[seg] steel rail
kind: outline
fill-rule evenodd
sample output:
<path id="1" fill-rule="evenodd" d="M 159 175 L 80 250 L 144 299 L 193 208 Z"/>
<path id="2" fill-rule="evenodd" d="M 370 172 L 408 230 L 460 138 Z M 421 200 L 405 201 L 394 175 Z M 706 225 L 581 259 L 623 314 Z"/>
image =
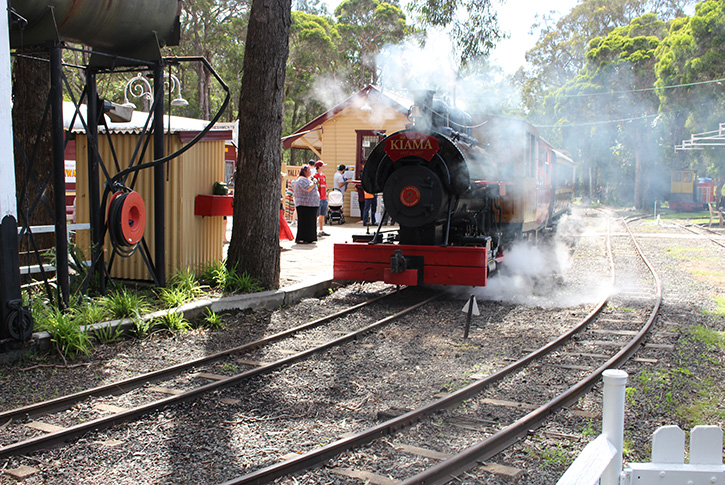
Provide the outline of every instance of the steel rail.
<path id="1" fill-rule="evenodd" d="M 712 242 L 722 247 L 725 247 L 725 244 L 706 234 L 704 234 L 695 230 L 690 227 L 686 226 L 682 224 L 675 223 L 675 225 L 692 233 L 710 240 Z M 714 232 L 710 230 L 710 232 Z M 704 228 L 699 228 L 702 229 Z"/>
<path id="2" fill-rule="evenodd" d="M 337 312 L 281 332 L 261 338 L 249 343 L 175 365 L 146 373 L 120 381 L 71 394 L 57 398 L 2 412 L 0 412 L 0 422 L 4 422 L 10 419 L 24 418 L 30 416 L 35 416 L 65 409 L 91 396 L 96 397 L 125 393 L 148 383 L 153 383 L 180 373 L 194 367 L 213 363 L 229 356 L 257 349 L 265 345 L 302 331 L 309 330 L 327 322 L 346 315 L 389 296 L 400 292 L 402 290 L 395 290 Z"/>
<path id="3" fill-rule="evenodd" d="M 595 385 L 601 378 L 602 372 L 607 369 L 619 367 L 636 351 L 651 328 L 660 308 L 662 297 L 662 289 L 661 280 L 640 247 L 625 220 L 625 226 L 640 257 L 654 278 L 656 287 L 656 297 L 655 304 L 646 323 L 627 345 L 592 373 L 565 392 L 483 441 L 424 471 L 402 482 L 403 485 L 422 484 L 438 484 L 447 483 L 459 474 L 476 466 L 479 462 L 487 459 L 506 448 L 528 433 L 530 429 L 538 428 L 550 415 L 576 400 Z"/>
<path id="4" fill-rule="evenodd" d="M 301 360 L 315 354 L 355 339 L 368 332 L 384 325 L 442 296 L 438 294 L 394 314 L 377 321 L 363 328 L 291 356 L 194 389 L 109 416 L 96 419 L 58 431 L 0 448 L 0 459 L 13 455 L 35 451 L 70 440 L 91 431 L 98 431 L 120 423 L 126 422 L 167 406 L 192 400 L 205 393 L 231 386 L 256 376 L 268 373 Z"/>
<path id="5" fill-rule="evenodd" d="M 264 484 L 276 479 L 313 467 L 350 449 L 367 444 L 379 438 L 409 427 L 431 414 L 451 408 L 476 395 L 484 389 L 541 357 L 557 349 L 570 340 L 573 336 L 586 328 L 608 303 L 610 295 L 606 296 L 584 319 L 571 329 L 554 340 L 494 373 L 419 408 L 319 448 L 233 479 L 225 482 L 221 485 L 254 484 Z M 614 279 L 614 263 L 608 236 L 607 243 L 607 250 L 609 257 L 612 283 Z"/>

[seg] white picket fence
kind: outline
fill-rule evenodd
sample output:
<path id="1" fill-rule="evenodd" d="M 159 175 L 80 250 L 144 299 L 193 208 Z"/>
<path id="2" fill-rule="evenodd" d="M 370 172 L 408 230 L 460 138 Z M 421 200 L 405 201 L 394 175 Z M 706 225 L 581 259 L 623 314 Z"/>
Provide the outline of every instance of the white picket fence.
<path id="1" fill-rule="evenodd" d="M 635 485 L 725 485 L 725 467 L 722 460 L 723 432 L 718 426 L 696 426 L 690 431 L 689 464 L 685 464 L 685 433 L 678 426 L 663 426 L 653 434 L 652 463 L 632 463 L 622 471 L 622 456 L 625 392 L 627 376 L 625 371 L 609 369 L 603 372 L 604 389 L 602 434 L 586 446 L 580 455 L 560 479 L 556 485 Z"/>

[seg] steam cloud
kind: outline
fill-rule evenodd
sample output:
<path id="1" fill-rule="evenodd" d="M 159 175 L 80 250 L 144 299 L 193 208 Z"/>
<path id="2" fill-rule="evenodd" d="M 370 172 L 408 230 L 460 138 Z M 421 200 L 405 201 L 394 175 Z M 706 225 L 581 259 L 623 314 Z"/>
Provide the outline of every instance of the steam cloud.
<path id="1" fill-rule="evenodd" d="M 498 270 L 488 281 L 488 285 L 482 288 L 466 289 L 459 288 L 455 293 L 466 299 L 471 293 L 479 300 L 501 301 L 529 306 L 548 307 L 570 307 L 593 303 L 598 301 L 611 291 L 609 280 L 593 272 L 585 274 L 582 281 L 575 282 L 567 280 L 572 263 L 572 248 L 576 240 L 588 235 L 601 234 L 601 228 L 595 228 L 593 233 L 585 233 L 584 222 L 581 217 L 564 215 L 561 220 L 554 237 L 537 245 L 532 242 L 521 242 L 512 247 L 505 255 L 505 261 L 500 265 Z M 582 278 L 581 270 L 577 277 Z"/>

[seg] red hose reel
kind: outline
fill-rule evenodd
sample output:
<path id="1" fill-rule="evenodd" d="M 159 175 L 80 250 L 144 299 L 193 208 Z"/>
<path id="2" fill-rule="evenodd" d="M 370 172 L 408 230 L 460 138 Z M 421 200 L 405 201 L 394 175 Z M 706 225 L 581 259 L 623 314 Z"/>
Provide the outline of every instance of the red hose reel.
<path id="1" fill-rule="evenodd" d="M 139 193 L 134 191 L 124 192 L 118 191 L 112 195 L 109 205 L 107 223 L 111 241 L 114 245 L 130 247 L 135 246 L 143 237 L 146 224 L 147 213 L 143 199 Z"/>

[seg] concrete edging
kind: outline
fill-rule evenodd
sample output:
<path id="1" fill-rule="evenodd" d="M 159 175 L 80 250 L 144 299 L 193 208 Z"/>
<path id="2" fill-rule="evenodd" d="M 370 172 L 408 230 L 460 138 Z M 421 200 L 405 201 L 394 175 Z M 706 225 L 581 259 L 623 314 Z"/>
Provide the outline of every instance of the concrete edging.
<path id="1" fill-rule="evenodd" d="M 323 278 L 318 278 L 311 281 L 294 285 L 280 289 L 256 293 L 241 294 L 218 298 L 197 300 L 172 309 L 157 311 L 144 316 L 144 320 L 158 318 L 170 313 L 182 313 L 186 319 L 192 319 L 201 315 L 205 309 L 209 308 L 215 312 L 250 309 L 255 310 L 270 310 L 295 304 L 305 298 L 317 297 L 327 294 L 332 287 L 334 280 Z M 119 330 L 124 334 L 129 332 L 133 327 L 133 321 L 128 318 L 101 322 L 86 326 L 82 329 L 87 333 L 110 328 Z M 20 352 L 24 353 L 38 351 L 48 351 L 51 347 L 51 335 L 45 331 L 32 333 L 30 348 Z"/>

